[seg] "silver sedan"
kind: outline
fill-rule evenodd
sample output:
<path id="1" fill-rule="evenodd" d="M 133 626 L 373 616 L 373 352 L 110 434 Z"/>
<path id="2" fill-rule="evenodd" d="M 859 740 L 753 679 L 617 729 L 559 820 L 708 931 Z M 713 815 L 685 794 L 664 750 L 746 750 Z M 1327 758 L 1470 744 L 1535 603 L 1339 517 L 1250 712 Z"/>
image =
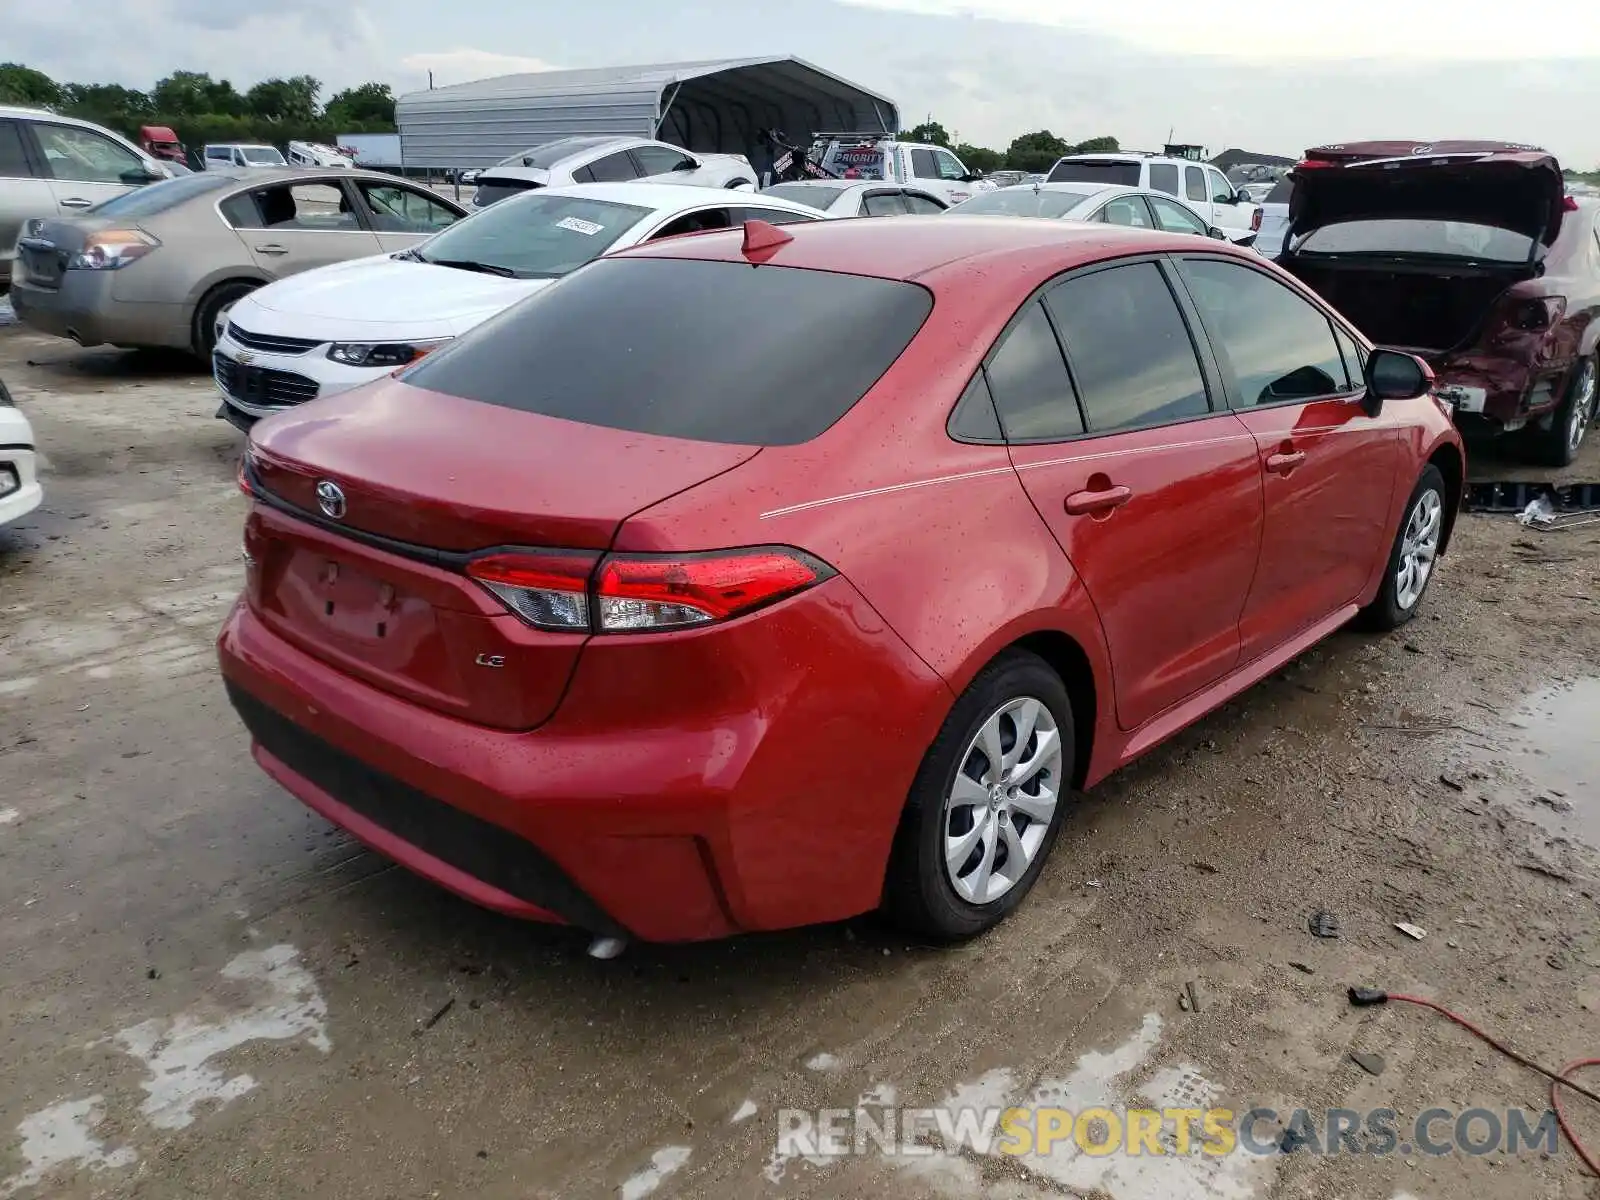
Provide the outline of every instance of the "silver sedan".
<path id="1" fill-rule="evenodd" d="M 1190 207 L 1167 193 L 1125 186 L 1049 182 L 1037 184 L 1023 184 L 979 194 L 949 209 L 947 216 L 977 215 L 994 216 L 1018 216 L 1093 222 L 1199 235 L 1226 241 L 1227 234 L 1208 223 Z"/>

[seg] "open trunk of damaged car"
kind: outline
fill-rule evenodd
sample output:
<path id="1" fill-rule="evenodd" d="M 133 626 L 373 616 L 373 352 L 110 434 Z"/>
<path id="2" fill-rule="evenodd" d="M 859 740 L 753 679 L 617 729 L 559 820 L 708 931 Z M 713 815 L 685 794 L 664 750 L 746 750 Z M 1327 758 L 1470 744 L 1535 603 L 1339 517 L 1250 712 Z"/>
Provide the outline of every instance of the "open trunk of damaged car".
<path id="1" fill-rule="evenodd" d="M 1540 318 L 1542 288 L 1533 282 L 1544 272 L 1544 255 L 1561 230 L 1564 185 L 1556 159 L 1542 151 L 1490 143 L 1440 143 L 1427 148 L 1377 143 L 1309 152 L 1295 170 L 1289 229 L 1280 264 L 1316 290 L 1379 344 L 1405 348 L 1435 359 L 1481 340 L 1490 325 L 1508 322 L 1519 328 Z"/>

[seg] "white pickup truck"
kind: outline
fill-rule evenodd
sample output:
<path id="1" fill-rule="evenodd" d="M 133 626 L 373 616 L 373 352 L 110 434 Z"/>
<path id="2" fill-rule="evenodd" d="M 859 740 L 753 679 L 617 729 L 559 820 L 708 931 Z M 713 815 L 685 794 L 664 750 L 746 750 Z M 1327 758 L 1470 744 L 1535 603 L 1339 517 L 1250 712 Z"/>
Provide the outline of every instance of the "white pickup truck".
<path id="1" fill-rule="evenodd" d="M 822 132 L 815 135 L 808 156 L 826 174 L 842 178 L 885 181 L 907 186 L 915 186 L 933 193 L 950 205 L 957 204 L 978 192 L 994 190 L 995 185 L 971 170 L 948 147 L 904 142 L 872 134 Z"/>

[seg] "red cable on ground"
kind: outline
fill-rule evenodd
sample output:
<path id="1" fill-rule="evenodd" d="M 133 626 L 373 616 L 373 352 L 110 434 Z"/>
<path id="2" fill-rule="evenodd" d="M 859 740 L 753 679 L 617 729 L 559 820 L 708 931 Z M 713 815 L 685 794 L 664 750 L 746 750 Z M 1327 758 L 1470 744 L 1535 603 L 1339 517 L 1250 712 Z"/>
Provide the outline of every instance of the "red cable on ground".
<path id="1" fill-rule="evenodd" d="M 1404 1002 L 1430 1009 L 1464 1028 L 1489 1045 L 1520 1064 L 1530 1067 L 1550 1079 L 1551 1104 L 1562 1132 L 1582 1161 L 1595 1176 L 1600 1176 L 1600 1161 L 1588 1150 L 1569 1123 L 1561 1102 L 1560 1090 L 1563 1086 L 1572 1088 L 1591 1099 L 1596 1099 L 1595 1093 L 1567 1078 L 1576 1071 L 1600 1065 L 1600 1058 L 1584 1058 L 1569 1063 L 1557 1072 L 1553 1072 L 1510 1048 L 1470 1021 L 1440 1004 L 1424 998 L 1392 992 L 1387 994 L 1387 1000 Z"/>

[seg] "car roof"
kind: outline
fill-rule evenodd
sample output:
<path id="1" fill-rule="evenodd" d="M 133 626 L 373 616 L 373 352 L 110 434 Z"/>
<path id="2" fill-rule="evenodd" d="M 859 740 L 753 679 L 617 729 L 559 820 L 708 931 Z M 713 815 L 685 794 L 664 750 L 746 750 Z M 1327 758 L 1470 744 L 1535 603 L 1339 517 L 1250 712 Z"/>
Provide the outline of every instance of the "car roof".
<path id="1" fill-rule="evenodd" d="M 761 262 L 783 266 L 930 283 L 980 272 L 991 280 L 1008 279 L 1019 288 L 1030 288 L 1062 271 L 1101 260 L 1135 254 L 1194 252 L 1197 248 L 1195 234 L 1172 234 L 1123 226 L 996 216 L 970 216 L 918 221 L 898 221 L 867 218 L 835 220 L 783 226 L 790 240 L 762 253 Z M 688 258 L 745 263 L 742 232 L 728 231 L 651 243 L 620 252 L 616 257 Z M 1210 240 L 1203 247 L 1206 253 L 1235 254 L 1250 261 L 1260 261 L 1258 255 Z"/>
<path id="2" fill-rule="evenodd" d="M 609 183 L 586 183 L 566 185 L 522 193 L 522 197 L 548 195 L 573 195 L 607 202 L 647 207 L 659 213 L 719 204 L 743 206 L 755 201 L 761 206 L 814 215 L 819 211 L 801 203 L 759 193 L 680 184 L 629 181 Z M 513 197 L 499 203 L 508 203 L 521 197 Z"/>
<path id="3" fill-rule="evenodd" d="M 276 147 L 266 143 L 238 142 L 228 142 L 206 143 L 206 148 L 225 148 L 252 149 L 276 149 Z"/>

